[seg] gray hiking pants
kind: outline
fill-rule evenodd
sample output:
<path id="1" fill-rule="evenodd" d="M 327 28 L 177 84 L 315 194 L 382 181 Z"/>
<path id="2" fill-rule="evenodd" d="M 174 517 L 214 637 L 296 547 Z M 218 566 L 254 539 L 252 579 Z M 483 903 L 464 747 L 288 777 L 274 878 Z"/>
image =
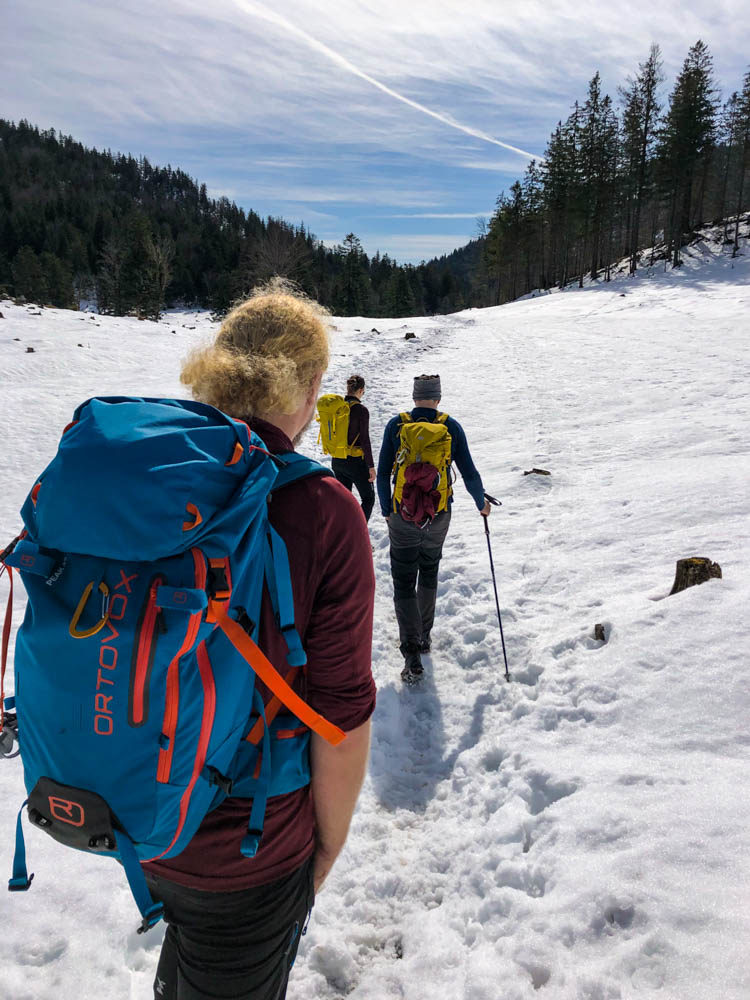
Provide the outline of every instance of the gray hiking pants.
<path id="1" fill-rule="evenodd" d="M 395 611 L 398 622 L 401 650 L 404 654 L 417 650 L 421 641 L 429 635 L 433 625 L 437 593 L 438 571 L 444 542 L 449 528 L 451 513 L 450 509 L 440 513 L 424 528 L 418 527 L 415 523 L 406 521 L 397 513 L 391 514 L 388 520 L 390 543 L 390 557 L 393 582 Z"/>

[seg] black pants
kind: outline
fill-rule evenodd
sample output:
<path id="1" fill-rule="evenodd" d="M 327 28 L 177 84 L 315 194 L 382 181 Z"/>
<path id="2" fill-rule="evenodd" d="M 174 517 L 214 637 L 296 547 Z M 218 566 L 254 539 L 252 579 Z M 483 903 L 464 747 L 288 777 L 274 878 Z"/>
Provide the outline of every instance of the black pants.
<path id="1" fill-rule="evenodd" d="M 165 919 L 168 924 L 154 982 L 154 1000 L 281 1000 L 285 997 L 289 973 L 295 959 L 300 939 L 314 902 L 311 859 L 290 875 L 264 886 L 236 892 L 206 892 L 183 887 L 160 877 L 146 876 L 153 896 L 164 903 Z"/>
<path id="2" fill-rule="evenodd" d="M 424 637 L 428 637 L 433 625 L 436 603 L 438 572 L 443 546 L 450 523 L 451 513 L 449 509 L 436 515 L 430 523 L 423 528 L 419 528 L 415 523 L 406 521 L 397 513 L 391 515 L 388 520 L 389 529 L 391 570 L 393 581 L 395 610 L 399 628 L 401 650 L 404 654 L 414 651 Z"/>
<path id="3" fill-rule="evenodd" d="M 335 476 L 350 492 L 355 485 L 361 499 L 361 506 L 367 522 L 374 507 L 375 497 L 374 485 L 369 480 L 369 470 L 364 458 L 352 456 L 343 459 L 332 458 L 332 470 Z"/>

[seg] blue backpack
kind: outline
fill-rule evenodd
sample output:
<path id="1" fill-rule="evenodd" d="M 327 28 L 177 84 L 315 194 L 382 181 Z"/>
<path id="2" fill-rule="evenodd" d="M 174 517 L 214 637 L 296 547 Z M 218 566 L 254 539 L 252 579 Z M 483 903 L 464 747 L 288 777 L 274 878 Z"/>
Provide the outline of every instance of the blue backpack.
<path id="1" fill-rule="evenodd" d="M 21 511 L 26 530 L 1 557 L 10 574 L 17 568 L 28 593 L 28 607 L 15 644 L 15 696 L 3 705 L 17 732 L 28 798 L 19 811 L 11 891 L 29 888 L 22 828 L 23 806 L 31 822 L 65 845 L 120 859 L 142 916 L 141 932 L 160 920 L 163 907 L 152 900 L 139 862 L 176 856 L 189 843 L 206 814 L 228 795 L 254 799 L 241 853 L 252 858 L 260 842 L 267 797 L 288 793 L 309 783 L 309 738 L 311 728 L 335 745 L 345 734 L 312 710 L 290 686 L 306 659 L 295 624 L 287 549 L 267 518 L 271 492 L 305 476 L 328 473 L 325 468 L 295 452 L 274 457 L 246 424 L 197 402 L 114 397 L 92 399 L 80 406 L 63 434 L 57 454 L 32 489 Z M 289 651 L 283 677 L 256 645 L 264 585 L 268 591 Z M 272 693 L 265 706 L 256 678 Z"/>

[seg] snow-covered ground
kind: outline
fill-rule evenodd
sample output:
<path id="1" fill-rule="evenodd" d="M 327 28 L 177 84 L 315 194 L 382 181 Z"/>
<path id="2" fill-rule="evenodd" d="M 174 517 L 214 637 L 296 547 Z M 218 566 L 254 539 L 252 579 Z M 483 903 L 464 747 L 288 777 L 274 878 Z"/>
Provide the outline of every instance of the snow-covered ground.
<path id="1" fill-rule="evenodd" d="M 289 999 L 548 1000 L 748 1000 L 750 996 L 750 680 L 748 672 L 750 585 L 750 255 L 729 260 L 709 244 L 687 256 L 685 267 L 458 315 L 411 320 L 335 320 L 333 361 L 323 389 L 340 391 L 353 370 L 365 375 L 375 445 L 388 418 L 408 405 L 413 375 L 441 373 L 445 410 L 462 421 L 487 490 L 504 501 L 491 518 L 491 535 L 512 683 L 506 683 L 483 524 L 460 481 L 442 567 L 434 648 L 421 689 L 403 690 L 391 596 L 386 532 L 377 508 L 370 524 L 378 582 L 373 665 L 379 689 L 370 769 L 347 848 L 318 902 L 294 971 Z M 93 394 L 179 395 L 178 364 L 188 348 L 215 328 L 205 313 L 171 313 L 160 324 L 1 304 L 0 341 L 2 491 L 0 525 L 7 541 L 16 533 L 21 502 L 79 401 Z M 162 930 L 136 937 L 134 905 L 117 866 L 66 851 L 35 830 L 26 841 L 36 881 L 28 894 L 0 894 L 0 993 L 14 1000 L 56 1000 L 60 997 L 145 1000 L 150 991 Z M 24 795 L 19 761 L 0 761 L 0 868 L 10 873 L 15 817 Z M 721 564 L 723 578 L 668 598 L 678 557 L 704 555 Z M 603 624 L 607 642 L 593 640 L 596 623 Z M 550 477 L 522 474 L 534 467 L 547 469 Z M 312 431 L 306 451 L 317 453 Z"/>

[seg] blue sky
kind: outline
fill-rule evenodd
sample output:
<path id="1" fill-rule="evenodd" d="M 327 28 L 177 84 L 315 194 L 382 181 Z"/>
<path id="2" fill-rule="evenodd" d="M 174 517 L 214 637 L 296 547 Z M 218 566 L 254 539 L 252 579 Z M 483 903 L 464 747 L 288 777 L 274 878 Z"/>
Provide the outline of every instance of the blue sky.
<path id="1" fill-rule="evenodd" d="M 584 100 L 589 79 L 600 70 L 605 91 L 616 99 L 616 88 L 646 59 L 651 42 L 660 43 L 667 76 L 665 100 L 690 46 L 701 37 L 710 48 L 723 97 L 739 88 L 750 63 L 750 5 L 744 0 L 718 0 L 710 6 L 664 0 L 613 5 L 589 0 L 474 0 L 352 0 L 335 4 L 312 0 L 278 0 L 272 5 L 252 0 L 131 0 L 113 5 L 91 0 L 2 0 L 4 39 L 0 73 L 0 116 L 59 129 L 92 146 L 147 156 L 155 164 L 171 163 L 246 208 L 305 225 L 329 245 L 355 231 L 368 253 L 387 252 L 398 260 L 415 262 L 451 251 L 476 235 L 478 217 L 489 217 L 499 193 L 521 177 L 532 155 L 541 156 L 556 120 L 566 117 L 574 100 Z"/>

